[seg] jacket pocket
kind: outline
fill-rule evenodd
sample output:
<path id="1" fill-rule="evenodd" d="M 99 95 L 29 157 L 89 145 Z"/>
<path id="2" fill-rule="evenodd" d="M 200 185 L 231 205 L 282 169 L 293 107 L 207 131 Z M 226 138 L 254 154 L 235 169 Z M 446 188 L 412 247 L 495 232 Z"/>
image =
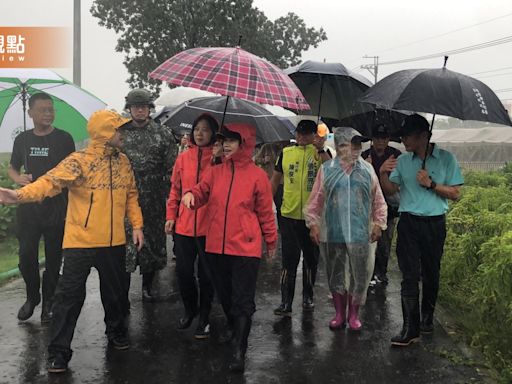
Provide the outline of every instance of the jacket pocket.
<path id="1" fill-rule="evenodd" d="M 256 227 L 254 226 L 252 218 L 250 214 L 246 213 L 240 216 L 240 222 L 245 239 L 248 242 L 253 242 L 255 239 L 254 231 Z"/>
<path id="2" fill-rule="evenodd" d="M 84 227 L 87 228 L 91 212 L 93 203 L 93 192 L 91 192 L 90 195 L 90 201 L 88 211 L 85 222 Z"/>

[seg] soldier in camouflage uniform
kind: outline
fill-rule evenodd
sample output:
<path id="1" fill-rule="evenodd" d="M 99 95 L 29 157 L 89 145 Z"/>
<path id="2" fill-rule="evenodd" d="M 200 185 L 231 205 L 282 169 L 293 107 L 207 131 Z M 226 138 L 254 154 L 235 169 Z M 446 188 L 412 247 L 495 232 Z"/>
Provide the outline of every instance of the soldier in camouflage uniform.
<path id="1" fill-rule="evenodd" d="M 177 154 L 178 148 L 171 131 L 168 127 L 159 125 L 150 118 L 150 111 L 154 106 L 150 92 L 144 89 L 134 89 L 127 94 L 125 108 L 131 113 L 132 121 L 124 125 L 120 130 L 123 142 L 122 150 L 130 160 L 134 172 L 139 194 L 139 204 L 143 212 L 145 244 L 139 253 L 132 244 L 128 243 L 126 252 L 127 268 L 128 273 L 134 272 L 138 264 L 143 277 L 142 290 L 143 301 L 153 301 L 151 290 L 152 284 L 156 271 L 163 269 L 167 261 L 165 225 L 166 211 L 166 202 L 169 192 L 169 179 Z M 126 225 L 128 235 L 131 231 L 131 227 Z M 129 288 L 129 277 L 127 277 L 127 293 Z"/>

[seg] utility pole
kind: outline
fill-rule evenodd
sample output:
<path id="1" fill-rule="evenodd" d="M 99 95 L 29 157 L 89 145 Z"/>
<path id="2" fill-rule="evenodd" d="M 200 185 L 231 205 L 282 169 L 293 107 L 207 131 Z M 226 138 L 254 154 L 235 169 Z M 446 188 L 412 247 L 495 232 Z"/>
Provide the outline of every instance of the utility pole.
<path id="1" fill-rule="evenodd" d="M 374 82 L 377 83 L 378 79 L 378 68 L 379 56 L 370 56 L 366 55 L 362 58 L 369 59 L 373 59 L 374 63 L 373 64 L 361 65 L 362 70 L 363 69 L 367 69 L 374 77 Z"/>
<path id="2" fill-rule="evenodd" d="M 81 86 L 81 0 L 74 0 L 73 19 L 73 81 L 77 86 Z"/>

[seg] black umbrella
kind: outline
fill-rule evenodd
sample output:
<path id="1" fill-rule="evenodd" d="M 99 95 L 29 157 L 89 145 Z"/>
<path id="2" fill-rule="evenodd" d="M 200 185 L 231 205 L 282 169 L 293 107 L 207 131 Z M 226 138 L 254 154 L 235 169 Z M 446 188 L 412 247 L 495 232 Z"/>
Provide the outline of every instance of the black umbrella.
<path id="1" fill-rule="evenodd" d="M 398 71 L 384 78 L 372 87 L 359 100 L 371 104 L 383 109 L 403 110 L 436 114 L 449 116 L 464 120 L 475 120 L 512 126 L 512 123 L 502 103 L 493 91 L 484 83 L 476 79 L 447 69 L 447 67 L 436 69 L 414 69 Z"/>
<path id="2" fill-rule="evenodd" d="M 225 112 L 224 123 L 237 122 L 246 122 L 256 127 L 256 141 L 258 144 L 262 143 L 284 141 L 290 140 L 293 136 L 285 124 L 276 116 L 257 103 L 231 97 L 228 98 L 227 108 L 226 105 L 226 96 L 215 96 L 213 97 L 205 97 L 193 99 L 179 105 L 172 111 L 165 113 L 161 119 L 161 123 L 171 127 L 175 133 L 191 132 L 193 121 L 202 113 L 209 113 L 215 117 L 220 123 Z"/>
<path id="3" fill-rule="evenodd" d="M 404 112 L 379 109 L 374 110 L 348 117 L 336 122 L 336 125 L 343 126 L 352 127 L 357 130 L 363 135 L 368 137 L 372 137 L 372 129 L 377 125 L 382 124 L 387 127 L 394 141 L 398 141 L 398 132 L 404 119 L 409 113 Z"/>
<path id="4" fill-rule="evenodd" d="M 299 65 L 285 70 L 285 71 L 299 88 L 304 96 L 311 108 L 312 114 L 323 117 L 341 120 L 345 117 L 365 112 L 369 110 L 364 104 L 355 103 L 358 98 L 373 84 L 363 76 L 355 73 L 349 70 L 340 63 L 328 63 L 311 61 L 307 61 Z"/>
<path id="5" fill-rule="evenodd" d="M 446 64 L 448 58 L 446 55 L 443 68 L 437 69 L 414 69 L 398 71 L 386 77 L 373 86 L 359 100 L 383 109 L 404 110 L 429 113 L 433 114 L 430 130 L 432 130 L 436 114 L 449 116 L 464 120 L 473 120 L 512 126 L 510 118 L 502 103 L 494 92 L 484 83 L 476 79 L 447 69 Z M 423 169 L 426 161 L 426 156 L 423 162 Z"/>

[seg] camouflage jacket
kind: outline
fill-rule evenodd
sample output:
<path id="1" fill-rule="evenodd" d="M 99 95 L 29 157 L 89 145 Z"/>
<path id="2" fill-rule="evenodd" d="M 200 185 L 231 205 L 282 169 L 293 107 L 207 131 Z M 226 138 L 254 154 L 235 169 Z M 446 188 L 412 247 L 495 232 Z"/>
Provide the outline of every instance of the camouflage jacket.
<path id="1" fill-rule="evenodd" d="M 173 166 L 177 156 L 178 149 L 177 144 L 171 131 L 167 126 L 162 126 L 150 119 L 148 123 L 145 127 L 136 127 L 129 123 L 119 129 L 123 138 L 123 151 L 130 160 L 139 189 L 139 194 L 144 188 L 145 181 L 149 181 L 151 185 L 158 181 L 168 185 Z"/>

